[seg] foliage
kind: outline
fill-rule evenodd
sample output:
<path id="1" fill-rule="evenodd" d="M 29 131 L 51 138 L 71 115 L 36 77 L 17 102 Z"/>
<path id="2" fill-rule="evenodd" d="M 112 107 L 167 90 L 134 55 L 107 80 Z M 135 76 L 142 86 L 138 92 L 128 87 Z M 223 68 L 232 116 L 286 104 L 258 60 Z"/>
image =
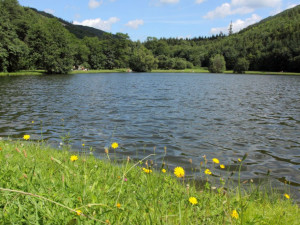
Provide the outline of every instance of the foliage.
<path id="1" fill-rule="evenodd" d="M 243 58 L 239 58 L 236 63 L 234 67 L 234 73 L 245 73 L 245 70 L 246 72 L 249 68 L 249 61 L 247 59 Z"/>
<path id="2" fill-rule="evenodd" d="M 225 60 L 223 56 L 219 54 L 216 55 L 210 59 L 209 72 L 214 73 L 223 73 L 226 69 L 226 64 Z"/>
<path id="3" fill-rule="evenodd" d="M 157 60 L 152 54 L 152 52 L 147 49 L 142 45 L 138 44 L 138 46 L 134 49 L 130 59 L 129 61 L 129 65 L 132 70 L 136 72 L 148 72 L 152 70 L 153 69 L 157 68 Z"/>
<path id="4" fill-rule="evenodd" d="M 165 165 L 166 173 L 161 172 L 161 168 L 148 167 L 147 161 L 141 161 L 136 163 L 125 161 L 116 165 L 110 159 L 113 155 L 108 148 L 105 155 L 107 159 L 100 160 L 92 156 L 87 156 L 90 152 L 88 146 L 83 146 L 79 153 L 52 149 L 43 143 L 34 143 L 30 141 L 26 143 L 5 141 L 1 140 L 0 145 L 0 209 L 0 221 L 4 224 L 124 224 L 279 224 L 297 224 L 300 218 L 299 207 L 291 199 L 287 199 L 281 194 L 268 194 L 254 186 L 244 194 L 240 196 L 240 189 L 227 188 L 223 186 L 213 187 L 208 174 L 204 174 L 205 167 L 199 171 L 207 181 L 204 186 L 196 187 L 193 181 L 187 182 L 184 177 L 176 180 L 173 171 Z M 210 169 L 214 173 L 215 169 Z"/>

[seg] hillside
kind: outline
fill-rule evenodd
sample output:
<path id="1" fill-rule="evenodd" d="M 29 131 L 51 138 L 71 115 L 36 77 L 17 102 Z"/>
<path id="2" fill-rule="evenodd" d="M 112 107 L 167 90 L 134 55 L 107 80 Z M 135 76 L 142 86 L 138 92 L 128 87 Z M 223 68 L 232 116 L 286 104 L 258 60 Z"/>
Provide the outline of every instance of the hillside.
<path id="1" fill-rule="evenodd" d="M 91 27 L 79 25 L 76 25 L 66 21 L 60 18 L 58 18 L 54 16 L 53 15 L 42 11 L 38 11 L 37 9 L 31 8 L 29 8 L 39 14 L 44 16 L 48 18 L 55 18 L 59 20 L 65 27 L 70 33 L 74 34 L 77 38 L 82 39 L 85 37 L 92 37 L 105 38 L 105 36 L 107 36 L 111 35 L 114 37 L 116 36 L 107 32 Z"/>

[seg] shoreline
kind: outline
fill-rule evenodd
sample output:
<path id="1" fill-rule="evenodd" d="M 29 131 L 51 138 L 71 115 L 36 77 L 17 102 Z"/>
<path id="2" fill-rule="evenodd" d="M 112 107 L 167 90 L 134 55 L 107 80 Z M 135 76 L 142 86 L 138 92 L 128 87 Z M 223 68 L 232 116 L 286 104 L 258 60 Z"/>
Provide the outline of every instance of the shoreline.
<path id="1" fill-rule="evenodd" d="M 245 75 L 275 75 L 296 76 L 300 76 L 300 73 L 290 72 L 280 72 L 258 71 L 246 71 L 245 74 L 239 74 L 233 73 L 233 71 L 232 70 L 228 70 L 221 74 Z M 43 76 L 50 75 L 52 74 L 47 74 L 42 70 L 23 70 L 25 71 L 11 72 L 0 72 L 0 77 L 17 76 Z M 66 75 L 81 74 L 85 74 L 106 73 L 132 73 L 127 71 L 129 70 L 127 69 L 122 68 L 120 69 L 115 69 L 109 70 L 105 69 L 101 70 L 89 70 L 85 71 L 81 70 L 71 71 L 67 74 Z M 149 72 L 143 72 L 146 73 L 198 73 L 210 73 L 207 69 L 203 68 L 196 68 L 196 69 L 174 70 L 173 69 L 169 70 L 163 70 L 159 69 L 153 70 Z"/>

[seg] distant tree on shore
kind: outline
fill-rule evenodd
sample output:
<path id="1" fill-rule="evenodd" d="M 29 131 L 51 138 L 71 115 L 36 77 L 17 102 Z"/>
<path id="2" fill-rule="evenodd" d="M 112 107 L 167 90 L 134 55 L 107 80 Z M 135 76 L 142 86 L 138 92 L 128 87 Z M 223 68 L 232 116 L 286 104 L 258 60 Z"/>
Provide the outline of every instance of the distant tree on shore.
<path id="1" fill-rule="evenodd" d="M 208 68 L 211 73 L 223 73 L 226 69 L 226 63 L 224 58 L 225 57 L 219 54 L 216 55 L 210 59 L 210 63 L 209 68 Z"/>

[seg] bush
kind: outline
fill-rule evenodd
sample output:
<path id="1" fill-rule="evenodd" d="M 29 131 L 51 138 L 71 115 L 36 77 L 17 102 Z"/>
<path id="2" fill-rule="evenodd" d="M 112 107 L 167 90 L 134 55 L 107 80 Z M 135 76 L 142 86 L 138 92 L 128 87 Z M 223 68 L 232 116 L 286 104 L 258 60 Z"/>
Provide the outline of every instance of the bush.
<path id="1" fill-rule="evenodd" d="M 218 54 L 214 56 L 215 57 L 210 58 L 210 64 L 208 70 L 209 68 L 209 72 L 214 73 L 223 73 L 226 69 L 226 63 L 224 57 L 224 56 Z"/>
<path id="2" fill-rule="evenodd" d="M 233 70 L 235 74 L 236 73 L 240 73 L 244 74 L 246 70 L 247 71 L 249 68 L 249 61 L 247 59 L 243 58 L 239 58 L 236 63 Z"/>

